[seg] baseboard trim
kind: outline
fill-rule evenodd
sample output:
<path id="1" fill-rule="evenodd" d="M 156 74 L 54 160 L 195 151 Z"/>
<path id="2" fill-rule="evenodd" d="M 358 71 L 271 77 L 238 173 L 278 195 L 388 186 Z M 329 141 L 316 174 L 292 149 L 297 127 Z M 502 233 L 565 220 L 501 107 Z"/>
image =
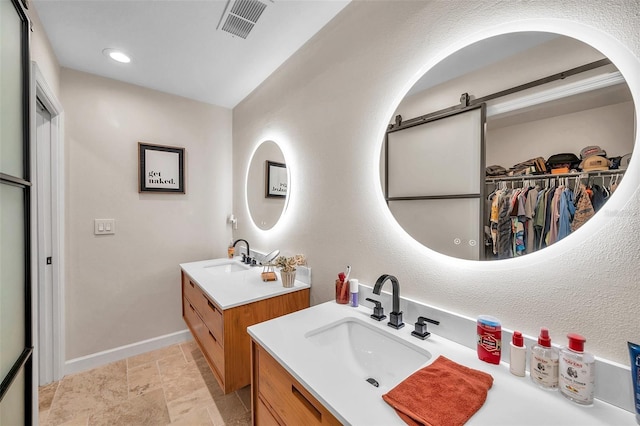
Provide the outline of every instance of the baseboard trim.
<path id="1" fill-rule="evenodd" d="M 185 342 L 191 340 L 192 336 L 189 330 L 187 329 L 181 331 L 130 344 L 66 361 L 64 367 L 64 375 L 72 374 L 84 371 L 98 367 L 127 358 L 175 344 Z"/>

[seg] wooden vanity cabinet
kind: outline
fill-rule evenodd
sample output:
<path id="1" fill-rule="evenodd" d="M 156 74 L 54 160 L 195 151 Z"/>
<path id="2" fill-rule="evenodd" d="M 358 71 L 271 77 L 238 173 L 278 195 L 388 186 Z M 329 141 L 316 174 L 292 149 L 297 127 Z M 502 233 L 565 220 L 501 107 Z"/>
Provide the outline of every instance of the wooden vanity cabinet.
<path id="1" fill-rule="evenodd" d="M 253 377 L 252 378 L 252 402 L 253 424 L 257 426 L 270 425 L 278 425 L 282 426 L 293 425 L 342 425 L 339 421 L 290 374 L 263 348 L 252 339 L 251 344 Z"/>
<path id="2" fill-rule="evenodd" d="M 241 388 L 251 383 L 251 351 L 250 338 L 246 330 L 249 326 L 309 307 L 310 303 L 310 289 L 308 288 L 284 294 L 223 310 L 206 295 L 208 294 L 182 270 L 182 316 L 225 394 Z"/>

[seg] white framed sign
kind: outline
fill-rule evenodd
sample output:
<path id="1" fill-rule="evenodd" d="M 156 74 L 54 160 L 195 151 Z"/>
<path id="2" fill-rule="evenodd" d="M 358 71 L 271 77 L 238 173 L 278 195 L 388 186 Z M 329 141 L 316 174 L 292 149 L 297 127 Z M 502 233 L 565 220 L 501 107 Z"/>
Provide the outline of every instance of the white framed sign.
<path id="1" fill-rule="evenodd" d="M 268 160 L 266 161 L 265 198 L 285 198 L 288 190 L 288 179 L 286 165 L 282 163 L 273 162 Z"/>
<path id="2" fill-rule="evenodd" d="M 185 193 L 184 180 L 184 148 L 172 147 L 139 143 L 139 192 L 155 192 L 178 193 Z"/>

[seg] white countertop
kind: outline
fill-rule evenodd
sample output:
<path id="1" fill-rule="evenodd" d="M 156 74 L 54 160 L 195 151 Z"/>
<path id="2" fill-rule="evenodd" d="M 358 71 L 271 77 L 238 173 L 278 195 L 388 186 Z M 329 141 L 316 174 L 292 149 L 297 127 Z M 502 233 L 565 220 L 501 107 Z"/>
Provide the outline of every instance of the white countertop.
<path id="1" fill-rule="evenodd" d="M 278 281 L 262 281 L 261 274 L 263 268 L 259 266 L 233 272 L 212 273 L 207 268 L 213 266 L 217 266 L 229 263 L 231 259 L 221 258 L 180 264 L 181 269 L 193 279 L 213 300 L 222 310 L 231 308 L 280 295 L 304 289 L 311 286 L 296 279 L 294 287 L 290 288 L 283 287 L 279 271 L 276 272 Z M 238 266 L 245 266 L 235 257 L 232 262 Z"/>
<path id="2" fill-rule="evenodd" d="M 305 333 L 347 317 L 353 317 L 386 331 L 430 352 L 432 356 L 422 367 L 427 365 L 442 355 L 462 365 L 489 373 L 495 379 L 482 408 L 466 424 L 474 425 L 636 425 L 634 414 L 598 400 L 590 407 L 579 406 L 565 398 L 557 391 L 546 391 L 537 387 L 528 377 L 518 377 L 510 374 L 508 364 L 493 365 L 480 361 L 477 357 L 476 351 L 436 335 L 437 327 L 429 327 L 431 335 L 425 342 L 411 336 L 412 323 L 408 321 L 404 328 L 395 331 L 386 325 L 387 320 L 380 322 L 370 319 L 371 309 L 363 306 L 353 308 L 332 301 L 249 327 L 248 331 L 252 338 L 262 346 L 339 420 L 345 424 L 360 425 L 404 425 L 403 421 L 381 397 L 398 383 L 376 388 L 363 380 L 350 378 L 336 363 L 335 359 L 322 354 L 310 340 L 305 337 Z"/>

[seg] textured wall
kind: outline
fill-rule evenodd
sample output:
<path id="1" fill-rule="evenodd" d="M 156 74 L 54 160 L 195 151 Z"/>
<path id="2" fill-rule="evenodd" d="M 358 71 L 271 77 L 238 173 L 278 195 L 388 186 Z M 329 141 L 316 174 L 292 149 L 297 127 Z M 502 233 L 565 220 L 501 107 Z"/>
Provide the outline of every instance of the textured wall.
<path id="1" fill-rule="evenodd" d="M 66 284 L 65 288 L 66 358 L 71 359 L 186 329 L 181 316 L 179 263 L 226 256 L 226 246 L 231 235 L 225 217 L 231 209 L 231 110 L 225 109 L 92 75 L 63 68 L 61 78 L 62 100 L 66 115 L 65 131 L 66 221 Z M 138 142 L 185 147 L 185 194 L 138 194 Z M 96 217 L 116 219 L 116 235 L 93 236 L 93 221 Z"/>
<path id="2" fill-rule="evenodd" d="M 585 334 L 588 349 L 605 358 L 628 364 L 626 340 L 640 340 L 640 325 L 637 320 L 640 226 L 637 157 L 615 196 L 601 213 L 571 237 L 547 249 L 524 258 L 493 263 L 464 261 L 445 257 L 415 243 L 396 225 L 383 201 L 378 173 L 380 149 L 385 127 L 404 94 L 423 73 L 445 56 L 474 41 L 505 32 L 524 30 L 553 31 L 576 37 L 594 46 L 614 61 L 626 78 L 637 103 L 640 90 L 638 57 L 640 49 L 639 1 L 545 1 L 526 2 L 474 1 L 399 1 L 353 2 L 233 111 L 234 211 L 240 220 L 235 236 L 248 239 L 257 249 L 306 253 L 313 270 L 312 303 L 319 303 L 332 299 L 335 275 L 349 264 L 353 267 L 352 276 L 370 284 L 383 272 L 399 277 L 402 295 L 472 317 L 485 313 L 501 318 L 505 327 L 518 329 L 529 335 L 537 335 L 540 326 L 549 326 L 555 343 L 564 343 L 567 331 Z M 248 159 L 257 142 L 269 138 L 281 143 L 292 176 L 289 208 L 280 223 L 269 232 L 258 231 L 250 222 L 244 199 L 244 179 Z"/>

